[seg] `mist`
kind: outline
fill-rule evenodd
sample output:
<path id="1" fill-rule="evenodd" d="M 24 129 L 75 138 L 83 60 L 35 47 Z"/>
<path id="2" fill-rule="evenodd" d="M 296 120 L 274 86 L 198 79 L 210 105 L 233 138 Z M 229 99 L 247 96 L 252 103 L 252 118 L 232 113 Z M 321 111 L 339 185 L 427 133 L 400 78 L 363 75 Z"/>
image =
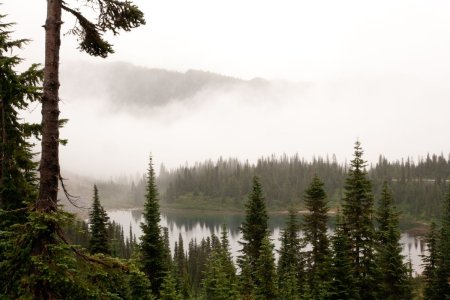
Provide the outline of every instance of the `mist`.
<path id="1" fill-rule="evenodd" d="M 61 109 L 63 118 L 68 118 L 69 122 L 61 132 L 61 136 L 69 140 L 68 145 L 61 148 L 61 164 L 63 169 L 79 174 L 104 179 L 145 173 L 150 152 L 157 166 L 162 163 L 169 168 L 221 157 L 234 157 L 252 162 L 262 156 L 299 153 L 304 159 L 335 154 L 340 162 L 351 159 L 353 143 L 358 139 L 362 142 L 368 162 L 376 162 L 380 153 L 392 161 L 410 156 L 415 159 L 428 153 L 448 152 L 448 141 L 440 133 L 450 126 L 450 121 L 446 116 L 446 107 L 450 92 L 446 86 L 412 77 L 366 76 L 307 82 L 282 81 L 261 79 L 244 80 L 207 72 L 196 71 L 180 72 L 148 69 L 124 63 L 80 63 L 62 65 Z M 157 98 L 149 87 L 153 85 L 161 86 Z"/>

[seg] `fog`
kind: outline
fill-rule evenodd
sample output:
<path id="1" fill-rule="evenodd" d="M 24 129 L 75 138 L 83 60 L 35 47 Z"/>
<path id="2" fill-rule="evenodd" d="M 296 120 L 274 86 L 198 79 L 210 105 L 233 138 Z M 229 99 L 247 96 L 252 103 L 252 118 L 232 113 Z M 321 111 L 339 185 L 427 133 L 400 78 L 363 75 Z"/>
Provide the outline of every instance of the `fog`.
<path id="1" fill-rule="evenodd" d="M 450 149 L 446 129 L 450 127 L 449 109 L 450 49 L 450 3 L 446 1 L 237 1 L 218 2 L 202 0 L 190 1 L 134 1 L 142 7 L 147 16 L 148 26 L 109 39 L 115 46 L 116 53 L 105 61 L 77 52 L 74 37 L 63 36 L 61 63 L 62 73 L 61 102 L 62 117 L 71 119 L 60 135 L 70 143 L 61 149 L 61 164 L 63 169 L 88 176 L 106 178 L 145 172 L 149 153 L 153 154 L 157 165 L 163 163 L 171 169 L 186 163 L 231 156 L 255 161 L 258 157 L 273 154 L 299 154 L 306 158 L 336 154 L 339 161 L 351 159 L 353 142 L 359 137 L 366 152 L 366 159 L 375 162 L 381 153 L 389 159 L 424 156 L 428 153 L 448 153 Z M 41 27 L 45 19 L 45 0 L 6 0 L 1 10 L 17 23 L 15 36 L 33 38 L 33 42 L 21 53 L 28 63 L 43 61 L 43 31 Z M 204 72 L 200 81 L 188 81 L 190 69 L 214 72 L 228 78 Z M 40 107 L 25 113 L 26 118 L 38 120 Z M 70 28 L 72 21 L 67 19 L 64 30 Z"/>

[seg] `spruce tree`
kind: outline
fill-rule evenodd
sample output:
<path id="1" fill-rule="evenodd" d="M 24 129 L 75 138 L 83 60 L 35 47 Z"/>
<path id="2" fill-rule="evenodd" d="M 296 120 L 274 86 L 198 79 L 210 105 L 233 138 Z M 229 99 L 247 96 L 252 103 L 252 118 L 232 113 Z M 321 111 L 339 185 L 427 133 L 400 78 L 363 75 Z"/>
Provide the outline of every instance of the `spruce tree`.
<path id="1" fill-rule="evenodd" d="M 94 192 L 93 203 L 91 208 L 89 222 L 90 226 L 89 228 L 91 235 L 89 242 L 89 249 L 92 254 L 100 253 L 107 254 L 111 254 L 108 242 L 109 242 L 108 233 L 108 224 L 109 218 L 106 212 L 100 203 L 97 186 L 94 184 Z"/>
<path id="2" fill-rule="evenodd" d="M 400 242 L 400 236 L 398 214 L 394 208 L 392 196 L 388 189 L 387 182 L 383 182 L 381 196 L 376 214 L 377 225 L 378 223 L 376 254 L 376 262 L 380 270 L 378 282 L 380 286 L 379 298 L 386 299 L 392 300 L 397 299 L 411 299 L 411 289 L 407 266 L 404 262 L 404 258 L 401 253 L 402 249 Z"/>
<path id="3" fill-rule="evenodd" d="M 152 159 L 150 155 L 147 177 L 146 198 L 144 206 L 143 219 L 141 225 L 142 233 L 140 246 L 141 252 L 141 262 L 144 273 L 148 276 L 152 285 L 152 290 L 155 295 L 159 295 L 160 287 L 169 268 L 167 264 L 167 250 L 164 244 L 164 239 L 160 224 L 160 217 L 158 193 L 154 169 Z"/>
<path id="4" fill-rule="evenodd" d="M 186 254 L 184 248 L 184 244 L 181 233 L 179 235 L 178 243 L 175 244 L 174 258 L 175 272 L 175 277 L 177 289 L 184 298 L 188 298 L 190 294 L 189 276 L 188 275 Z"/>
<path id="5" fill-rule="evenodd" d="M 363 153 L 360 142 L 356 141 L 354 149 L 354 157 L 350 164 L 350 168 L 348 172 L 344 189 L 343 208 L 343 215 L 350 240 L 352 250 L 353 262 L 353 271 L 356 282 L 356 287 L 361 298 L 366 299 L 373 299 L 377 298 L 377 286 L 376 281 L 378 268 L 377 270 L 374 259 L 375 235 L 373 220 L 373 199 L 371 183 L 367 177 L 366 164 L 362 157 Z"/>
<path id="6" fill-rule="evenodd" d="M 304 240 L 311 245 L 312 249 L 308 254 L 307 263 L 308 284 L 310 289 L 310 293 L 314 299 L 323 299 L 329 282 L 330 253 L 329 246 L 329 240 L 327 235 L 328 207 L 327 208 L 326 194 L 324 190 L 324 184 L 316 174 L 312 180 L 309 187 L 305 191 L 304 200 L 305 198 L 305 206 L 309 213 L 304 216 L 303 228 L 305 236 Z"/>
<path id="7" fill-rule="evenodd" d="M 240 228 L 242 235 L 242 241 L 238 242 L 242 245 L 241 253 L 242 251 L 242 255 L 239 259 L 238 262 L 242 261 L 243 257 L 242 256 L 245 256 L 248 263 L 250 264 L 251 268 L 255 268 L 257 260 L 260 254 L 262 242 L 267 233 L 268 225 L 268 217 L 267 213 L 261 185 L 257 176 L 253 177 L 253 185 L 252 192 L 250 195 L 246 204 L 246 212 L 245 219 Z"/>
<path id="8" fill-rule="evenodd" d="M 207 260 L 205 268 L 205 274 L 202 283 L 206 300 L 226 300 L 241 299 L 238 291 L 235 271 L 229 250 L 226 227 L 224 226 L 222 230 L 222 238 L 219 247 L 213 247 L 212 251 Z"/>
<path id="9" fill-rule="evenodd" d="M 157 299 L 164 300 L 182 300 L 184 299 L 181 295 L 179 291 L 177 289 L 176 281 L 171 272 L 168 272 L 165 277 L 161 286 L 160 295 L 161 296 Z"/>
<path id="10" fill-rule="evenodd" d="M 339 211 L 336 217 L 335 233 L 332 238 L 332 262 L 330 270 L 331 282 L 327 298 L 331 300 L 349 300 L 360 299 L 356 287 L 356 282 L 353 268 L 354 264 L 353 262 L 351 242 L 348 236 L 346 226 L 346 222 L 342 220 Z"/>
<path id="11" fill-rule="evenodd" d="M 256 261 L 255 278 L 255 300 L 269 300 L 276 299 L 278 295 L 277 282 L 277 278 L 275 264 L 275 260 L 273 250 L 274 247 L 270 240 L 268 235 L 266 234 L 262 241 L 260 249 L 260 253 Z"/>
<path id="12" fill-rule="evenodd" d="M 300 229 L 300 225 L 298 220 L 296 211 L 291 207 L 289 210 L 289 215 L 285 227 L 281 233 L 280 242 L 281 240 L 281 246 L 278 251 L 279 255 L 277 271 L 278 273 L 278 288 L 284 299 L 296 299 L 304 289 L 303 288 L 305 281 L 304 259 L 301 250 L 303 243 L 299 235 Z"/>

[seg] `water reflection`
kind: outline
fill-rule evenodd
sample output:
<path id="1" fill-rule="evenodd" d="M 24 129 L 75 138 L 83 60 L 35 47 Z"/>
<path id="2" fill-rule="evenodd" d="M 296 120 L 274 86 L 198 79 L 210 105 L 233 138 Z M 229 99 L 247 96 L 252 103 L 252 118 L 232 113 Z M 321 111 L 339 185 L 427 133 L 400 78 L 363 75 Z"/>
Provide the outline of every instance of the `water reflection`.
<path id="1" fill-rule="evenodd" d="M 220 235 L 221 228 L 222 224 L 226 224 L 228 229 L 231 249 L 233 256 L 236 257 L 240 248 L 239 241 L 241 237 L 239 227 L 244 219 L 244 215 L 237 214 L 194 212 L 166 212 L 161 214 L 161 225 L 168 228 L 172 251 L 180 233 L 183 238 L 186 247 L 191 239 L 195 239 L 199 242 L 204 238 L 213 234 Z M 425 244 L 422 238 L 416 233 L 409 232 L 411 225 L 403 223 L 400 227 L 402 231 L 401 236 L 401 242 L 403 245 L 403 249 L 402 253 L 407 259 L 411 258 L 413 269 L 416 274 L 420 274 L 422 271 L 421 262 L 422 264 L 421 255 L 425 250 Z M 142 210 L 116 210 L 107 212 L 110 218 L 124 227 L 124 233 L 129 231 L 131 225 L 133 232 L 138 239 L 142 234 L 140 224 L 142 217 Z M 279 236 L 285 222 L 286 216 L 282 215 L 271 215 L 269 219 L 269 226 L 272 240 L 275 245 L 275 249 L 279 249 L 280 245 Z M 333 234 L 334 220 L 330 219 L 329 234 Z"/>

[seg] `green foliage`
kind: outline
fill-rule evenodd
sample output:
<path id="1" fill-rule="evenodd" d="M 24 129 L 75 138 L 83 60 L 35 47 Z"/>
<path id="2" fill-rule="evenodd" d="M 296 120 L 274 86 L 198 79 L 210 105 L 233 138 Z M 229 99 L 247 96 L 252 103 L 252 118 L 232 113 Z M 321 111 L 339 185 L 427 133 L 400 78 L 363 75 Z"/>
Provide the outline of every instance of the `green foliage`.
<path id="1" fill-rule="evenodd" d="M 41 97 L 41 89 L 39 85 L 43 77 L 43 72 L 38 65 L 33 65 L 21 73 L 16 71 L 16 68 L 23 60 L 12 53 L 25 45 L 29 41 L 24 39 L 12 41 L 10 27 L 14 24 L 3 22 L 5 15 L 0 15 L 0 136 L 0 210 L 6 211 L 0 219 L 0 230 L 18 222 L 25 222 L 26 217 L 25 210 L 26 206 L 34 201 L 36 196 L 37 181 L 34 171 L 37 165 L 33 160 L 34 155 L 32 151 L 33 144 L 28 141 L 31 136 L 38 136 L 40 129 L 38 125 L 25 122 L 19 118 L 20 111 L 28 108 L 31 103 L 39 101 Z"/>
<path id="2" fill-rule="evenodd" d="M 222 242 L 221 242 L 213 248 L 206 262 L 204 278 L 202 282 L 205 298 L 207 300 L 236 300 L 240 298 L 237 286 L 236 272 L 231 257 L 228 246 L 228 238 L 225 226 L 222 231 Z"/>
<path id="3" fill-rule="evenodd" d="M 6 258 L 0 263 L 0 292 L 8 299 L 135 299 L 133 295 L 143 295 L 142 299 L 150 299 L 148 287 L 146 292 L 147 279 L 133 266 L 116 259 L 100 254 L 92 257 L 82 249 L 67 243 L 58 226 L 72 221 L 73 216 L 58 210 L 54 212 L 29 211 L 26 223 L 13 225 L 10 231 L 2 231 L 0 242 L 5 251 Z M 45 247 L 41 251 L 40 247 L 44 243 Z"/>
<path id="4" fill-rule="evenodd" d="M 273 245 L 270 240 L 267 234 L 263 239 L 261 243 L 260 252 L 258 256 L 256 261 L 255 276 L 255 300 L 269 300 L 276 299 L 278 294 L 277 284 L 277 277 L 275 265 L 275 260 L 273 250 Z"/>
<path id="5" fill-rule="evenodd" d="M 86 0 L 86 6 L 91 7 L 97 14 L 96 18 L 97 22 L 95 23 L 91 21 L 82 14 L 80 8 L 70 8 L 67 3 L 63 3 L 62 8 L 74 16 L 77 21 L 76 25 L 71 29 L 70 33 L 74 34 L 78 38 L 79 44 L 79 48 L 90 55 L 95 56 L 106 57 L 113 52 L 112 45 L 103 38 L 103 34 L 107 32 L 112 32 L 115 36 L 121 30 L 128 31 L 146 23 L 142 11 L 130 1 L 92 0 Z"/>
<path id="6" fill-rule="evenodd" d="M 303 227 L 305 236 L 305 242 L 310 244 L 312 248 L 308 253 L 307 262 L 308 285 L 310 289 L 310 293 L 314 299 L 324 299 L 319 295 L 323 295 L 330 280 L 330 255 L 329 242 L 327 232 L 328 210 L 325 191 L 323 182 L 315 175 L 309 187 L 305 192 L 305 206 L 310 213 L 304 216 L 304 223 Z"/>
<path id="7" fill-rule="evenodd" d="M 90 213 L 90 218 L 89 220 L 91 237 L 89 241 L 89 249 L 92 254 L 100 253 L 107 254 L 111 253 L 108 243 L 108 233 L 107 229 L 109 218 L 106 212 L 100 203 L 97 186 L 94 184 L 94 195 L 93 202 Z"/>
<path id="8" fill-rule="evenodd" d="M 177 289 L 177 286 L 176 281 L 171 272 L 168 272 L 162 283 L 160 292 L 160 296 L 159 299 L 162 300 L 183 300 L 183 298 Z"/>
<path id="9" fill-rule="evenodd" d="M 281 295 L 285 295 L 281 298 L 292 299 L 298 298 L 303 289 L 305 281 L 305 270 L 304 253 L 300 251 L 304 245 L 299 235 L 300 227 L 296 212 L 292 207 L 289 211 L 289 215 L 285 227 L 281 233 L 280 242 L 281 240 L 281 246 L 279 250 L 278 270 L 278 287 Z"/>
<path id="10" fill-rule="evenodd" d="M 450 185 L 447 196 L 444 201 L 442 222 L 441 223 L 441 227 L 438 229 L 435 223 L 433 222 L 429 233 L 427 237 L 427 247 L 428 255 L 424 255 L 423 259 L 425 267 L 423 274 L 425 277 L 425 298 L 430 300 L 439 299 L 450 299 L 450 219 Z"/>
<path id="11" fill-rule="evenodd" d="M 328 298 L 332 300 L 345 299 L 359 299 L 358 291 L 356 287 L 356 281 L 353 268 L 354 264 L 353 262 L 351 241 L 347 234 L 346 222 L 341 221 L 341 217 L 339 212 L 336 218 L 336 224 L 334 236 L 332 238 L 332 263 L 330 271 L 332 278 L 329 295 Z"/>
<path id="12" fill-rule="evenodd" d="M 352 249 L 353 263 L 353 271 L 356 281 L 356 287 L 360 293 L 360 297 L 364 299 L 376 299 L 376 282 L 377 270 L 374 259 L 374 248 L 375 246 L 373 218 L 373 198 L 371 184 L 370 180 L 367 178 L 366 163 L 362 158 L 363 152 L 359 140 L 355 144 L 354 158 L 351 162 L 344 189 L 343 208 L 343 214 Z"/>
<path id="13" fill-rule="evenodd" d="M 144 205 L 143 220 L 144 220 L 141 226 L 143 233 L 140 246 L 141 262 L 144 271 L 149 278 L 152 284 L 152 290 L 155 295 L 159 295 L 161 285 L 166 273 L 169 269 L 169 265 L 167 265 L 167 246 L 164 245 L 164 237 L 160 225 L 160 218 L 158 192 L 155 181 L 155 174 L 151 155 L 150 157 L 147 179 L 147 188 L 146 201 Z"/>
<path id="14" fill-rule="evenodd" d="M 268 224 L 267 226 L 268 218 L 265 203 L 262 193 L 262 188 L 258 178 L 256 175 L 253 179 L 253 189 L 246 204 L 246 214 L 245 219 L 240 229 L 242 236 L 242 240 L 240 243 L 242 246 L 242 256 L 246 256 L 250 265 L 254 268 L 256 266 L 256 262 L 260 254 L 262 242 L 267 233 Z M 238 260 L 241 261 L 242 257 Z"/>
<path id="15" fill-rule="evenodd" d="M 392 300 L 395 299 L 412 299 L 410 281 L 406 264 L 404 262 L 404 257 L 401 255 L 402 247 L 400 243 L 400 232 L 398 226 L 398 214 L 393 206 L 393 200 L 388 188 L 387 183 L 384 183 L 376 215 L 376 219 L 378 224 L 376 254 L 376 261 L 377 265 L 380 269 L 379 277 L 377 281 L 379 285 L 379 298 Z"/>

